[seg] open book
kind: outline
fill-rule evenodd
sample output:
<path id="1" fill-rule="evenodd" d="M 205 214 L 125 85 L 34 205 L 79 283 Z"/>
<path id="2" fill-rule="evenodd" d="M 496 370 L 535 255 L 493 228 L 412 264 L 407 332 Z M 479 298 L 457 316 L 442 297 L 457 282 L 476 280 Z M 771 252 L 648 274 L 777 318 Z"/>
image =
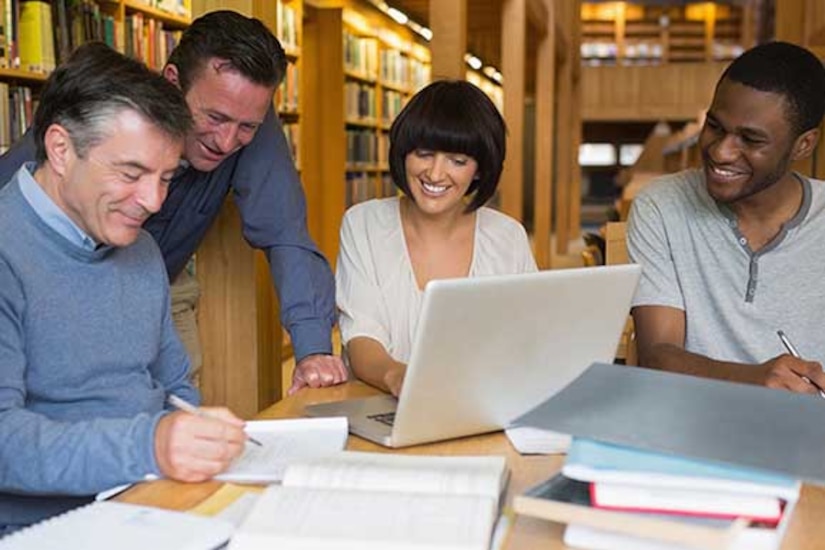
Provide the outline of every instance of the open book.
<path id="1" fill-rule="evenodd" d="M 231 550 L 250 550 L 274 548 L 357 550 L 387 549 L 487 550 L 499 507 L 499 500 L 507 480 L 506 460 L 502 457 L 441 457 L 342 452 L 338 456 L 291 464 L 287 469 L 282 485 L 268 487 L 229 544 Z"/>

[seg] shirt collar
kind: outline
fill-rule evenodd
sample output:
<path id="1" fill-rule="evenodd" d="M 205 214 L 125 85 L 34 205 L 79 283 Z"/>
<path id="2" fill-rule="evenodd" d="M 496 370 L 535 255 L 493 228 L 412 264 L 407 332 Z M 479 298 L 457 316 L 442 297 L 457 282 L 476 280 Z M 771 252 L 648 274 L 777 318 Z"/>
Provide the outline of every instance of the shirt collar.
<path id="1" fill-rule="evenodd" d="M 32 162 L 24 164 L 19 173 L 19 187 L 24 197 L 40 219 L 48 226 L 73 244 L 86 250 L 93 251 L 97 248 L 98 244 L 73 222 L 64 211 L 59 208 L 33 177 L 36 165 Z"/>

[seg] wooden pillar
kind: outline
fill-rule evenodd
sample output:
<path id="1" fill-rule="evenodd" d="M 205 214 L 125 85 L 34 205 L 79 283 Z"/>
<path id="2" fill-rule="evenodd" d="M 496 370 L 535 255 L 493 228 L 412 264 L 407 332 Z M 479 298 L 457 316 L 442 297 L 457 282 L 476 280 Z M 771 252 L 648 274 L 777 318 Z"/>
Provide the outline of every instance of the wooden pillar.
<path id="1" fill-rule="evenodd" d="M 556 32 L 553 0 L 545 2 L 547 10 L 547 32 L 540 38 L 537 49 L 535 105 L 535 151 L 534 238 L 535 256 L 540 269 L 551 269 L 551 247 L 550 240 L 552 228 L 553 194 L 553 175 L 554 171 L 553 146 L 555 135 L 554 114 L 553 110 L 555 97 Z"/>
<path id="2" fill-rule="evenodd" d="M 805 25 L 805 0 L 786 0 L 783 2 L 777 2 L 774 18 L 776 40 L 792 42 L 803 45 Z"/>
<path id="3" fill-rule="evenodd" d="M 312 234 L 324 254 L 333 264 L 338 253 L 339 229 L 345 207 L 346 151 L 342 144 L 346 143 L 344 104 L 344 93 L 343 44 L 341 38 L 343 30 L 343 10 L 339 7 L 306 10 L 304 22 L 304 35 L 303 56 L 308 60 L 315 60 L 317 71 L 303 71 L 302 89 L 303 101 L 301 148 L 304 159 L 323 159 L 323 162 L 304 162 L 302 174 L 311 207 Z"/>
<path id="4" fill-rule="evenodd" d="M 568 25 L 571 30 L 569 51 L 571 58 L 571 94 L 572 106 L 570 112 L 572 133 L 571 154 L 569 158 L 571 165 L 571 185 L 569 197 L 569 233 L 568 240 L 574 240 L 579 238 L 581 230 L 581 168 L 578 162 L 578 152 L 582 139 L 582 107 L 580 47 L 581 41 L 580 0 L 570 0 L 573 7 L 572 16 L 568 21 Z"/>
<path id="5" fill-rule="evenodd" d="M 501 210 L 518 220 L 522 220 L 524 174 L 523 165 L 523 144 L 525 85 L 526 25 L 527 23 L 526 0 L 504 0 L 502 8 L 502 47 L 502 63 L 504 106 L 504 117 L 508 124 L 507 147 L 507 155 L 500 184 Z"/>
<path id="6" fill-rule="evenodd" d="M 464 58 L 467 48 L 467 0 L 439 0 L 429 2 L 429 15 L 430 27 L 433 33 L 430 47 L 432 63 L 431 68 L 431 73 L 434 80 L 442 78 L 465 80 L 466 68 Z"/>
<path id="7" fill-rule="evenodd" d="M 570 211 L 569 206 L 574 164 L 572 162 L 574 151 L 573 147 L 574 133 L 572 113 L 573 105 L 573 64 L 577 58 L 573 53 L 572 36 L 570 22 L 574 11 L 570 1 L 556 3 L 558 28 L 565 30 L 564 38 L 566 43 L 565 56 L 561 59 L 558 69 L 558 98 L 556 104 L 556 122 L 557 132 L 556 149 L 557 171 L 555 205 L 556 249 L 557 254 L 567 254 L 570 236 Z"/>

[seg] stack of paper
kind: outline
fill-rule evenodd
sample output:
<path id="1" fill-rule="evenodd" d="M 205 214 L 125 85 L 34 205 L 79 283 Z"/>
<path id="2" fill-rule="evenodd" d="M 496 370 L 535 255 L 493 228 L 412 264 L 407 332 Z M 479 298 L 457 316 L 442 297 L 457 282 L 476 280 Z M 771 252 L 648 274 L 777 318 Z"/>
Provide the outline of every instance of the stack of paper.
<path id="1" fill-rule="evenodd" d="M 586 440 L 574 439 L 561 474 L 514 501 L 516 512 L 568 523 L 564 541 L 570 546 L 598 549 L 719 548 L 778 549 L 799 493 L 799 483 L 791 478 L 748 469 L 725 466 Z"/>

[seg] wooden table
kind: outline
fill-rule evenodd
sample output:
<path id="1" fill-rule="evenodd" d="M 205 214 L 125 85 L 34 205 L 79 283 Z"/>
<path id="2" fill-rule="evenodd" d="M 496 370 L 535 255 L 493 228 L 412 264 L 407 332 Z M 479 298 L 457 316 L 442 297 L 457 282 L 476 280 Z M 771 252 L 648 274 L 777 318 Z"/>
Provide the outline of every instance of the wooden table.
<path id="1" fill-rule="evenodd" d="M 547 478 L 560 469 L 564 457 L 556 456 L 522 456 L 513 450 L 503 433 L 496 433 L 395 450 L 387 449 L 352 435 L 348 438 L 347 449 L 374 452 L 394 452 L 408 454 L 467 455 L 497 454 L 505 456 L 512 473 L 506 496 L 507 506 L 511 504 L 513 496 Z M 162 480 L 137 485 L 117 498 L 117 500 L 180 510 L 192 508 L 213 494 L 222 485 L 218 482 L 191 484 Z M 806 486 L 781 549 L 786 550 L 812 550 L 825 548 L 825 489 Z M 259 419 L 293 418 L 303 416 L 303 407 L 308 404 L 361 397 L 377 394 L 377 390 L 359 382 L 350 382 L 333 388 L 304 390 L 273 405 L 259 415 Z M 561 542 L 563 525 L 519 516 L 505 543 L 506 550 L 563 549 L 568 548 Z"/>

